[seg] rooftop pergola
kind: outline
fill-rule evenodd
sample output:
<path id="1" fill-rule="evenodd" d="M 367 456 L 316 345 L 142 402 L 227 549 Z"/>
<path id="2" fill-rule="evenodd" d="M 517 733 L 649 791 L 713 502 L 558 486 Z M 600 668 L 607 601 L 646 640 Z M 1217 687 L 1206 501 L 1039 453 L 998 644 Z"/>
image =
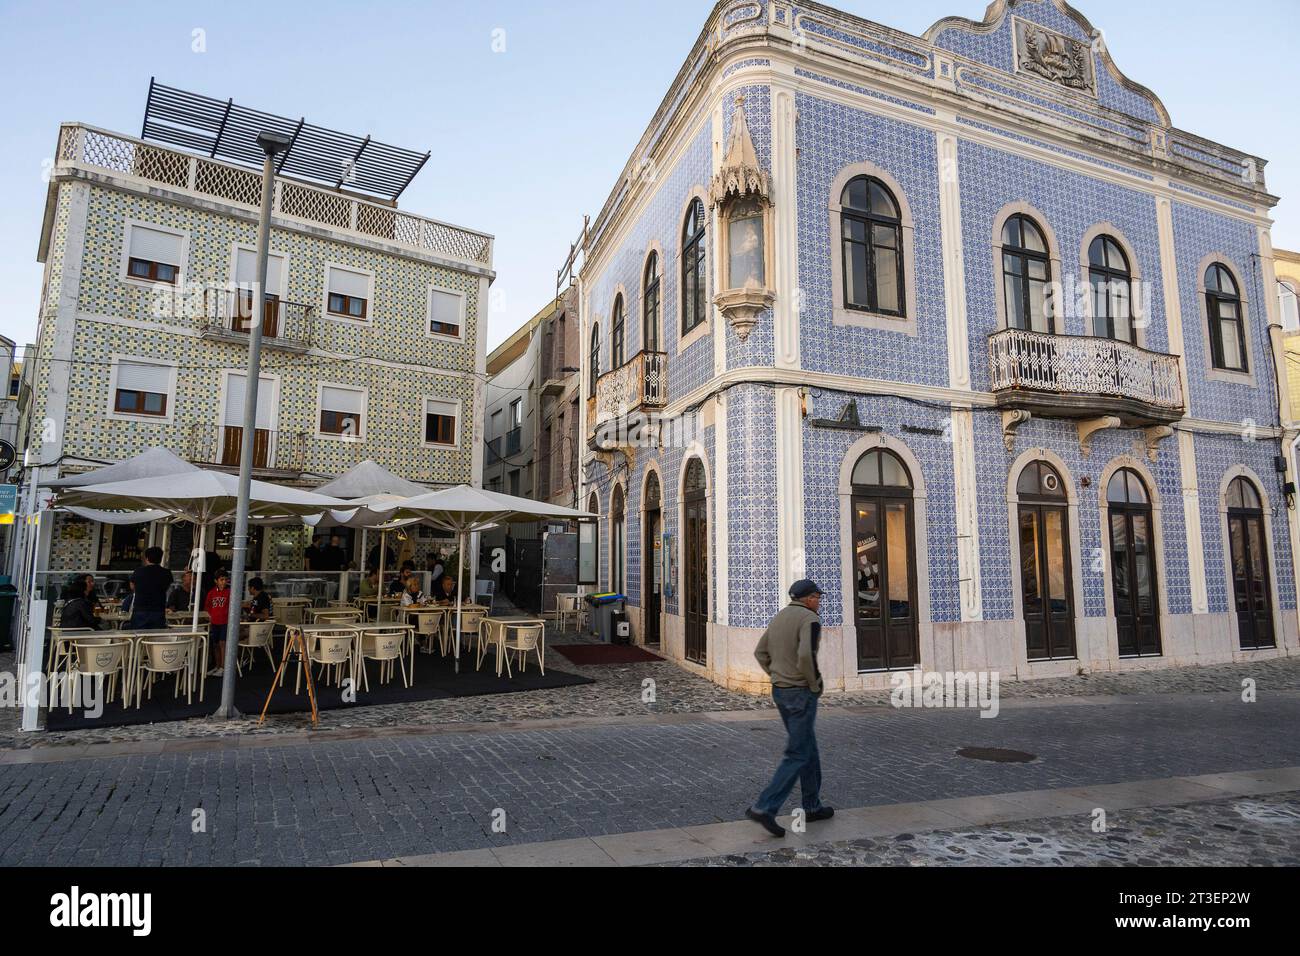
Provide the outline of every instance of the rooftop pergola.
<path id="1" fill-rule="evenodd" d="M 335 189 L 346 188 L 395 202 L 431 155 L 420 153 L 307 123 L 304 119 L 283 117 L 160 84 L 151 78 L 141 137 L 260 170 L 266 155 L 256 141 L 259 132 L 274 131 L 290 137 L 291 147 L 278 158 L 277 173 Z"/>

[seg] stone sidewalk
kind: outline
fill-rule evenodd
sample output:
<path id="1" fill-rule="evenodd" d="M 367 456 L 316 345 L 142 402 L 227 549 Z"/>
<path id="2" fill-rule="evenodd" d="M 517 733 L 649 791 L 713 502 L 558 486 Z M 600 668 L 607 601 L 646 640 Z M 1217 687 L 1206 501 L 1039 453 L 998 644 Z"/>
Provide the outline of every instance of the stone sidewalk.
<path id="1" fill-rule="evenodd" d="M 455 725 L 539 720 L 641 718 L 668 715 L 772 710 L 770 698 L 730 692 L 669 662 L 586 667 L 573 664 L 552 650 L 547 656 L 548 668 L 591 678 L 595 684 L 539 691 L 457 698 L 322 712 L 320 727 L 312 732 L 309 721 L 302 715 L 271 716 L 261 728 L 251 716 L 235 722 L 202 719 L 129 727 L 107 727 L 72 732 L 23 734 L 18 728 L 18 712 L 11 708 L 0 709 L 0 750 L 231 736 L 252 737 L 393 728 L 435 728 Z M 1176 668 L 1000 683 L 1002 701 L 1046 701 L 1105 696 L 1239 692 L 1244 678 L 1255 680 L 1261 694 L 1300 690 L 1300 657 L 1206 667 Z M 824 710 L 884 706 L 890 701 L 888 691 L 860 694 L 830 694 L 823 699 Z M 572 632 L 547 638 L 550 645 L 583 640 Z M 643 702 L 646 681 L 653 681 L 655 701 Z M 0 672 L 12 668 L 12 657 L 0 654 Z"/>

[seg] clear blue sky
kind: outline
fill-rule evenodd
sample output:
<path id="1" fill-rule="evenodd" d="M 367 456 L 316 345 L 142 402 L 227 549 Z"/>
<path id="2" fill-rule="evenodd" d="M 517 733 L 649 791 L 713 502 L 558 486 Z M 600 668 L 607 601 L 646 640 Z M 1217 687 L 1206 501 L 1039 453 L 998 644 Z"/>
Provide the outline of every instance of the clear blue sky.
<path id="1" fill-rule="evenodd" d="M 489 346 L 495 345 L 551 298 L 556 270 L 587 213 L 595 215 L 704 23 L 709 0 L 656 0 L 652 4 L 600 0 L 372 3 L 286 0 L 192 4 L 180 2 L 65 3 L 0 1 L 0 78 L 9 172 L 0 183 L 0 284 L 7 292 L 0 332 L 23 343 L 35 332 L 41 270 L 35 258 L 45 194 L 41 166 L 52 154 L 60 121 L 77 120 L 138 135 L 149 78 L 276 112 L 434 154 L 401 201 L 405 208 L 496 235 L 497 305 L 490 317 Z M 1284 200 L 1275 210 L 1274 243 L 1300 250 L 1300 61 L 1294 44 L 1299 0 L 1157 0 L 1079 0 L 1078 7 L 1102 30 L 1119 68 L 1161 96 L 1178 127 L 1269 159 L 1269 189 Z M 986 0 L 912 0 L 908 4 L 841 0 L 833 5 L 917 35 L 948 14 L 981 19 Z M 192 32 L 205 30 L 206 53 L 192 52 Z M 495 30 L 504 30 L 505 52 L 492 51 Z"/>

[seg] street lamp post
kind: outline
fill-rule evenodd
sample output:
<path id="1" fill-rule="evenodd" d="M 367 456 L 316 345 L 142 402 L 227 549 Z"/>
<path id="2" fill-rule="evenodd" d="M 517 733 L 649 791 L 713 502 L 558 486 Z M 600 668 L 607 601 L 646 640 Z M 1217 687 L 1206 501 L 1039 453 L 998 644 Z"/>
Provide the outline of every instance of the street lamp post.
<path id="1" fill-rule="evenodd" d="M 275 157 L 288 150 L 292 142 L 291 136 L 265 131 L 258 135 L 257 142 L 265 154 L 257 250 L 256 284 L 254 299 L 259 305 L 252 317 L 249 334 L 249 355 L 246 380 L 235 530 L 231 568 L 231 614 L 234 619 L 233 633 L 227 623 L 225 659 L 221 703 L 214 716 L 232 720 L 240 716 L 234 705 L 240 618 L 246 566 L 251 486 L 255 439 L 263 323 L 267 306 L 266 284 L 268 268 L 271 212 L 273 201 Z"/>

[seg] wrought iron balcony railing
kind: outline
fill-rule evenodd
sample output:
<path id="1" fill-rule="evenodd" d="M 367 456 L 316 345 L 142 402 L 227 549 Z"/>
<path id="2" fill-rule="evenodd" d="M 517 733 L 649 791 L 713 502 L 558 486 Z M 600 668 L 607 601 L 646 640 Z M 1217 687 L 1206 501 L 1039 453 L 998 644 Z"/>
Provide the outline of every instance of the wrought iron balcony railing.
<path id="1" fill-rule="evenodd" d="M 261 205 L 261 175 L 253 170 L 76 123 L 61 126 L 56 167 L 79 166 L 108 171 L 209 198 L 214 198 L 256 209 Z M 493 237 L 400 210 L 391 206 L 277 177 L 273 200 L 273 214 L 389 242 L 427 253 L 454 258 L 486 267 L 492 262 Z"/>
<path id="2" fill-rule="evenodd" d="M 1096 337 L 1057 335 L 1008 328 L 989 337 L 991 386 L 1000 404 L 1070 417 L 1113 412 L 1138 423 L 1174 421 L 1183 416 L 1184 404 L 1178 357 L 1154 352 L 1120 341 Z"/>
<path id="3" fill-rule="evenodd" d="M 204 336 L 242 343 L 246 341 L 257 309 L 252 292 L 248 290 L 206 290 L 204 297 L 204 312 L 201 331 Z M 314 308 L 309 305 L 270 298 L 266 303 L 262 324 L 263 341 L 267 346 L 306 351 L 311 346 L 314 314 Z"/>
<path id="4" fill-rule="evenodd" d="M 189 448 L 186 456 L 191 462 L 228 468 L 238 468 L 241 462 L 243 427 L 194 422 L 190 425 Z M 257 470 L 281 472 L 301 472 L 305 466 L 306 434 L 257 429 L 254 436 L 253 455 L 253 467 Z"/>
<path id="5" fill-rule="evenodd" d="M 641 351 L 625 364 L 599 377 L 596 383 L 596 394 L 588 398 L 587 411 L 589 438 L 593 438 L 602 424 L 625 417 L 635 412 L 663 408 L 667 403 L 667 354 L 662 352 Z"/>

